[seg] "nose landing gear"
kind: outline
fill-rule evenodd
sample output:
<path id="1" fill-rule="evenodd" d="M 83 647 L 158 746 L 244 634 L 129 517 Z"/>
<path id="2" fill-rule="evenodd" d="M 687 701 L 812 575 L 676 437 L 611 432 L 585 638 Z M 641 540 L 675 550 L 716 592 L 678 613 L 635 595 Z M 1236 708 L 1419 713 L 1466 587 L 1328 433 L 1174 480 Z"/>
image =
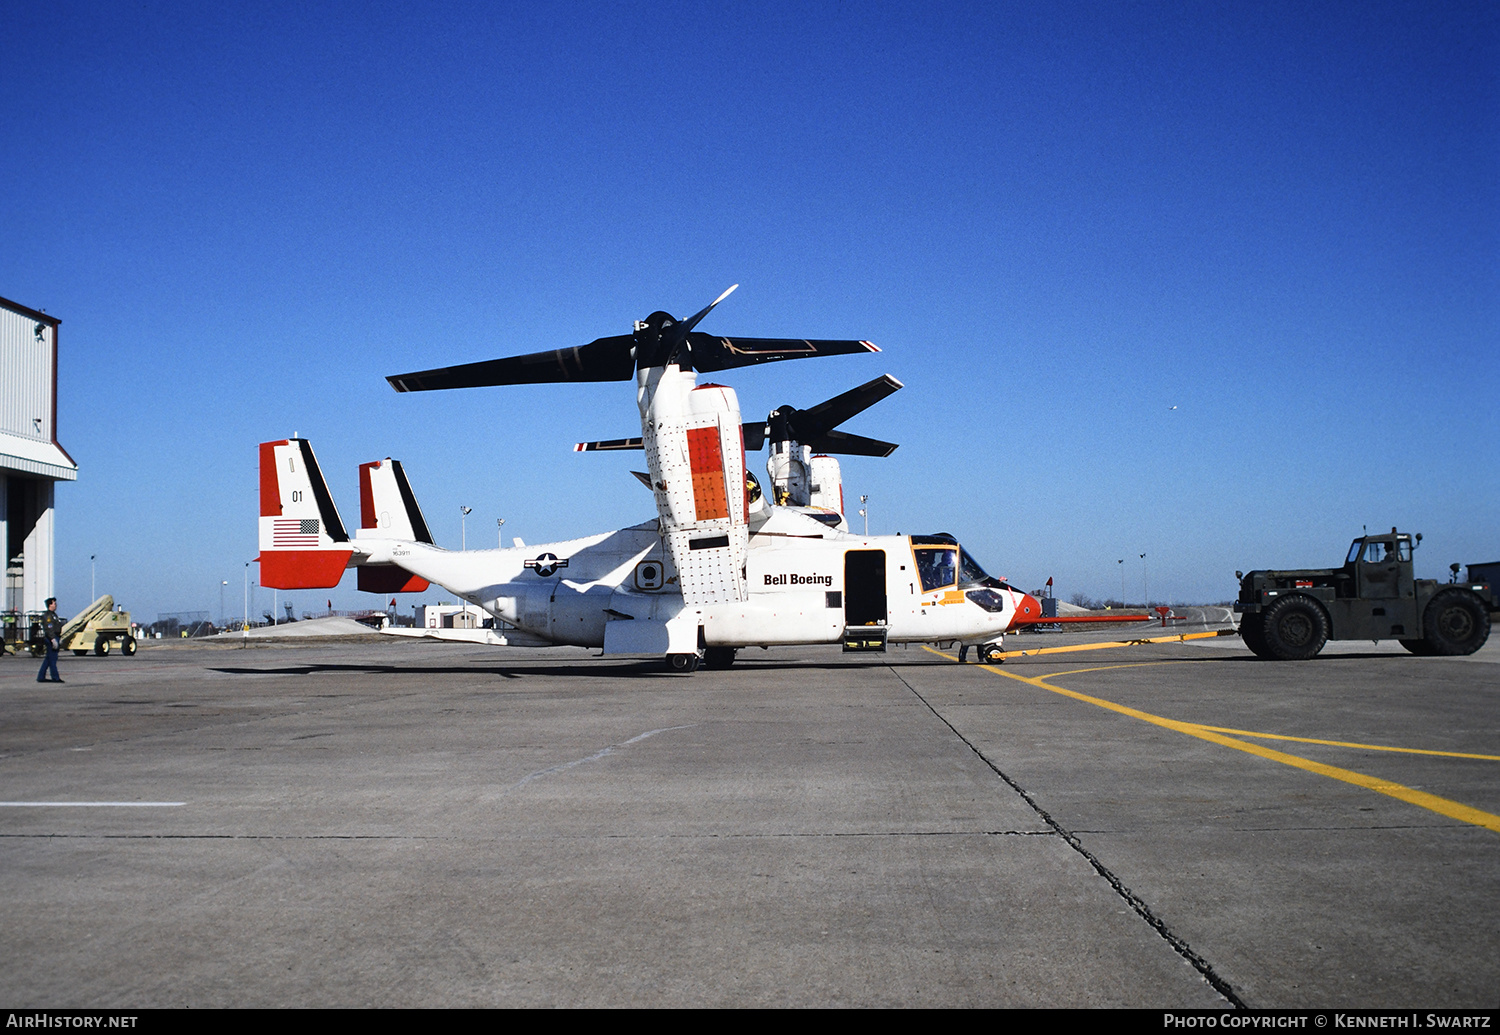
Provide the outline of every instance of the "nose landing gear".
<path id="1" fill-rule="evenodd" d="M 977 651 L 980 664 L 993 664 L 998 665 L 1004 663 L 1003 637 L 1001 640 L 978 645 Z M 971 646 L 964 644 L 959 647 L 959 663 L 967 663 L 967 657 Z"/>

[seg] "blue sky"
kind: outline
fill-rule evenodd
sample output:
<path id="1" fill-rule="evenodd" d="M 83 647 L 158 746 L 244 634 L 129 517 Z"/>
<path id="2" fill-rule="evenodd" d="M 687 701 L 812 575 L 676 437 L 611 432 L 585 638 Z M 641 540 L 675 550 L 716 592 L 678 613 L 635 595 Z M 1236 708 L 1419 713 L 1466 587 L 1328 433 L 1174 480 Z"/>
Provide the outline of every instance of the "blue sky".
<path id="1" fill-rule="evenodd" d="M 8 59 L 1 68 L 0 295 L 62 318 L 58 437 L 81 465 L 79 482 L 58 488 L 57 585 L 67 611 L 84 603 L 93 553 L 100 586 L 142 617 L 183 610 L 240 610 L 244 564 L 255 555 L 256 443 L 296 432 L 312 440 L 347 522 L 357 522 L 356 465 L 388 455 L 403 459 L 440 544 L 457 546 L 465 504 L 470 543 L 493 543 L 496 517 L 531 543 L 600 531 L 653 515 L 627 454 L 573 455 L 573 441 L 638 434 L 630 385 L 544 386 L 398 396 L 384 374 L 589 342 L 659 308 L 688 316 L 733 282 L 742 285 L 702 326 L 725 334 L 870 338 L 885 352 L 726 374 L 748 415 L 815 402 L 889 371 L 908 387 L 847 426 L 903 445 L 890 459 L 845 462 L 845 493 L 871 495 L 872 531 L 953 531 L 990 570 L 1031 588 L 1054 576 L 1059 594 L 1118 595 L 1122 568 L 1138 599 L 1144 552 L 1152 597 L 1187 602 L 1230 598 L 1235 568 L 1332 564 L 1362 525 L 1425 532 L 1421 574 L 1500 555 L 1500 10 L 1492 4 L 428 4 L 7 4 Z M 348 576 L 339 591 L 293 594 L 298 605 L 367 606 Z"/>

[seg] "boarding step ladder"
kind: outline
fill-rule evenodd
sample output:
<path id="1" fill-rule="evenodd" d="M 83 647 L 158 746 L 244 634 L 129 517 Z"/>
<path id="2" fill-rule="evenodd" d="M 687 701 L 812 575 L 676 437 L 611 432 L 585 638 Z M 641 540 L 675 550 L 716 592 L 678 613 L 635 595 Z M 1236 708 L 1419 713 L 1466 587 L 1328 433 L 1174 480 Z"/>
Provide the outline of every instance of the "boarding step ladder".
<path id="1" fill-rule="evenodd" d="M 846 626 L 842 638 L 842 648 L 844 653 L 867 652 L 886 652 L 888 631 L 887 627 L 882 625 L 870 625 L 866 626 Z"/>

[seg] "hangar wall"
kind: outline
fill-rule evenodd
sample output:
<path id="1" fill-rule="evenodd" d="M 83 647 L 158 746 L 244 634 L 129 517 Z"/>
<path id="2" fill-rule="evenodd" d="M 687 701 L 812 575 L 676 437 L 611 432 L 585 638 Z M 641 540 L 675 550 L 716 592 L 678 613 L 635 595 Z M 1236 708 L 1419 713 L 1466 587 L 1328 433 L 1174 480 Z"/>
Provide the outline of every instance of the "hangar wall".
<path id="1" fill-rule="evenodd" d="M 58 319 L 0 297 L 0 544 L 4 549 L 3 583 L 0 587 L 0 610 L 43 611 L 45 598 L 54 595 L 54 507 L 56 482 L 77 480 L 77 465 L 56 440 Z"/>

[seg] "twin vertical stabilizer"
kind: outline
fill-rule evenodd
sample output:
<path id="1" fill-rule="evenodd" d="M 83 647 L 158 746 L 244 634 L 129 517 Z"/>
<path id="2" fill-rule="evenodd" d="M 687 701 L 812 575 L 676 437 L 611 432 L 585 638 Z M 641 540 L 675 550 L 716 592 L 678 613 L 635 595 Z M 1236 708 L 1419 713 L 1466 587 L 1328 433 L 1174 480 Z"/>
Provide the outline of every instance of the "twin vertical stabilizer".
<path id="1" fill-rule="evenodd" d="M 260 507 L 259 534 L 261 585 L 281 589 L 330 588 L 337 585 L 354 552 L 308 441 L 291 439 L 260 444 Z"/>
<path id="2" fill-rule="evenodd" d="M 358 589 L 371 593 L 423 592 L 429 583 L 390 563 L 369 564 L 370 549 L 360 549 L 357 539 L 387 539 L 431 544 L 433 539 L 399 461 L 388 459 L 360 466 L 361 527 L 354 542 L 349 538 L 308 441 L 294 438 L 260 444 L 260 498 L 259 541 L 260 585 L 281 590 L 337 587 L 347 566 L 359 566 Z"/>

